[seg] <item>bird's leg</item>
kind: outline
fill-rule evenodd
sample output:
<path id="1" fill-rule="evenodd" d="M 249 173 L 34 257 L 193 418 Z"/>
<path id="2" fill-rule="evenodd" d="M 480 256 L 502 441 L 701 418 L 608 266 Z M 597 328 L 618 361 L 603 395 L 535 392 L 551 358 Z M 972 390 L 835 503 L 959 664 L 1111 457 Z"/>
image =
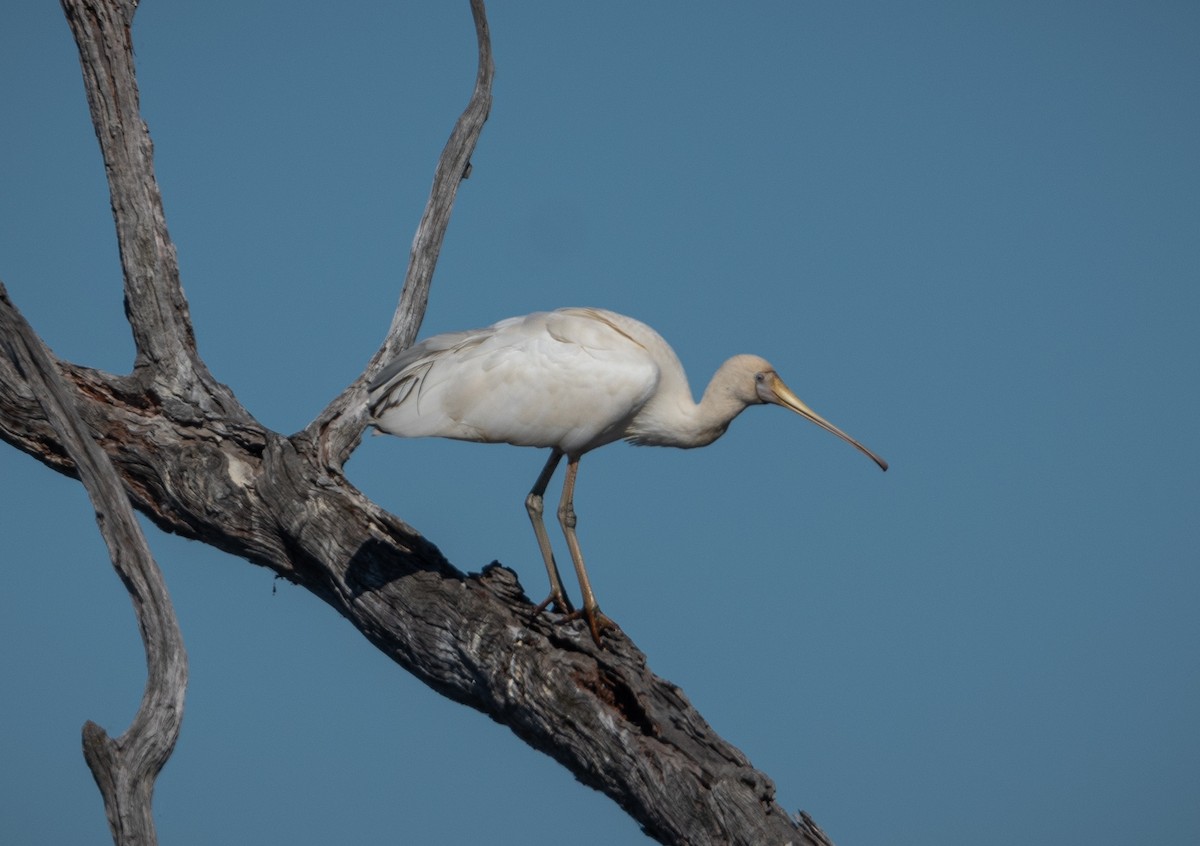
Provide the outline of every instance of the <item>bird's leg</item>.
<path id="1" fill-rule="evenodd" d="M 569 613 L 574 610 L 564 591 L 554 558 L 552 547 L 543 522 L 543 497 L 545 490 L 563 455 L 562 451 L 555 448 L 552 453 L 527 497 L 525 503 L 549 577 L 551 593 L 535 610 L 533 617 L 538 615 L 552 602 L 559 613 Z"/>
<path id="2" fill-rule="evenodd" d="M 573 494 L 578 470 L 579 456 L 571 456 L 569 460 L 558 513 L 559 520 L 567 542 L 583 597 L 584 606 L 581 614 L 587 620 L 593 639 L 597 645 L 601 647 L 600 632 L 601 628 L 616 628 L 615 623 L 601 613 L 592 591 L 575 530 L 577 521 L 573 505 Z M 574 616 L 579 616 L 581 612 L 574 612 Z"/>

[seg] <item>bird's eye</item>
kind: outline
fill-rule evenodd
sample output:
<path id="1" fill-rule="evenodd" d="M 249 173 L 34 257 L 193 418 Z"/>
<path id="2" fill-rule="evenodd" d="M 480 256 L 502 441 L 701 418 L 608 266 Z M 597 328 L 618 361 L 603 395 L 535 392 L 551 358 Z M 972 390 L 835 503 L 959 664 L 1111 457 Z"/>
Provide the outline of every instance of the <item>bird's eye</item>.
<path id="1" fill-rule="evenodd" d="M 760 384 L 764 382 L 765 378 L 765 374 L 761 372 L 757 372 L 755 376 L 755 381 Z"/>

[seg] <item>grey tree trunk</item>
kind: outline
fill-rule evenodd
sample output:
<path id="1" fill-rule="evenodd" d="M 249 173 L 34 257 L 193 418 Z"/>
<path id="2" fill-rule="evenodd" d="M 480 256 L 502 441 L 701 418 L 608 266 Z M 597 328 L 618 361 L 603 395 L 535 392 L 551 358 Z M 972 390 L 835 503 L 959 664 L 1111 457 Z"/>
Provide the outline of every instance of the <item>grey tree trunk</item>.
<path id="1" fill-rule="evenodd" d="M 808 815 L 791 816 L 774 802 L 774 784 L 709 727 L 678 688 L 649 672 L 644 655 L 619 631 L 599 650 L 581 626 L 559 627 L 538 616 L 511 572 L 495 564 L 479 574 L 462 574 L 413 529 L 369 500 L 348 482 L 341 468 L 366 428 L 365 385 L 373 372 L 415 339 L 453 202 L 490 107 L 493 68 L 483 0 L 471 0 L 479 47 L 476 87 L 440 158 L 428 204 L 416 237 L 399 306 L 388 334 L 365 370 L 302 431 L 288 436 L 263 427 L 210 372 L 198 355 L 152 163 L 152 144 L 140 114 L 130 38 L 135 0 L 61 0 L 79 49 L 88 102 L 106 165 L 124 277 L 126 309 L 138 351 L 132 374 L 113 375 L 54 358 L 0 288 L 0 437 L 54 469 L 82 480 L 94 500 L 101 530 L 138 613 L 150 671 L 143 703 L 128 731 L 115 741 L 91 722 L 84 729 L 85 755 L 103 795 L 117 846 L 156 843 L 150 808 L 154 778 L 173 748 L 182 713 L 187 661 L 164 584 L 133 519 L 130 503 L 163 529 L 208 544 L 262 566 L 314 593 L 350 621 L 369 642 L 441 694 L 483 712 L 565 766 L 577 779 L 609 795 L 655 839 L 671 844 L 830 844 Z"/>

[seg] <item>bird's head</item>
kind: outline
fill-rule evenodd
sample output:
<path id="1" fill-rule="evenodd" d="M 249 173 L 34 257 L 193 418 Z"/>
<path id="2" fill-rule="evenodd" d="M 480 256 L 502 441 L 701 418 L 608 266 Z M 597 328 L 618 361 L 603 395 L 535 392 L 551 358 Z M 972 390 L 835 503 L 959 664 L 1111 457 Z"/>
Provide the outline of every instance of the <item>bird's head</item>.
<path id="1" fill-rule="evenodd" d="M 871 459 L 885 472 L 888 468 L 887 462 L 859 442 L 828 422 L 810 408 L 787 386 L 768 362 L 756 356 L 745 356 L 735 357 L 739 369 L 743 368 L 753 381 L 753 402 L 774 404 L 790 410 L 849 443 Z"/>

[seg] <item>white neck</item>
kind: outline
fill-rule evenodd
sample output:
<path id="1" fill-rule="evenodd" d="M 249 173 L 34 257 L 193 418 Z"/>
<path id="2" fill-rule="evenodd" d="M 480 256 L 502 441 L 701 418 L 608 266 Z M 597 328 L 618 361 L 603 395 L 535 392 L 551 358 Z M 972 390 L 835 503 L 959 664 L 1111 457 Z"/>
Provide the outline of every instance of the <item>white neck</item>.
<path id="1" fill-rule="evenodd" d="M 757 402 L 753 393 L 753 375 L 747 372 L 744 363 L 735 358 L 722 365 L 710 381 L 700 402 L 694 403 L 685 377 L 676 384 L 662 386 L 653 400 L 640 411 L 630 427 L 629 438 L 633 443 L 690 448 L 708 445 L 724 434 L 731 421 L 749 405 Z"/>

